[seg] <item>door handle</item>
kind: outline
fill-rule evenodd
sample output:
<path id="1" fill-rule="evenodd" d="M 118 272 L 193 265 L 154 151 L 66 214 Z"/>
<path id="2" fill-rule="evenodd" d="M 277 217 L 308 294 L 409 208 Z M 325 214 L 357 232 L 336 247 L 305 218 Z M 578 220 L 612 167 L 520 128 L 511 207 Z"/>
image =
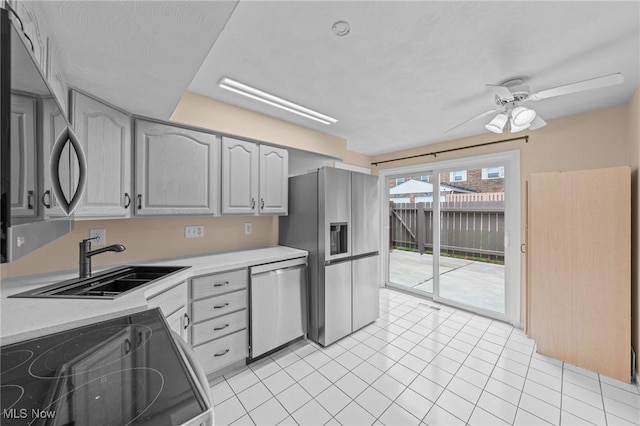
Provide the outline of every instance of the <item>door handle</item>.
<path id="1" fill-rule="evenodd" d="M 142 209 L 142 194 L 138 194 L 137 196 L 138 204 L 137 208 L 138 210 Z"/>
<path id="2" fill-rule="evenodd" d="M 228 325 L 230 324 L 225 324 L 224 326 L 218 327 L 214 327 L 214 331 L 219 331 L 224 329 L 230 326 Z"/>
<path id="3" fill-rule="evenodd" d="M 231 349 L 227 349 L 223 351 L 218 353 L 214 354 L 214 357 L 217 357 L 226 355 L 230 350 Z"/>
<path id="4" fill-rule="evenodd" d="M 229 306 L 229 302 L 218 305 L 214 305 L 213 308 L 214 309 L 221 309 L 226 307 Z"/>
<path id="5" fill-rule="evenodd" d="M 261 198 L 261 207 L 259 208 L 264 209 L 264 207 L 265 203 L 263 198 Z"/>
<path id="6" fill-rule="evenodd" d="M 184 324 L 183 328 L 186 330 L 190 324 L 190 317 L 185 312 L 184 317 Z"/>
<path id="7" fill-rule="evenodd" d="M 125 202 L 124 207 L 125 209 L 129 208 L 129 207 L 131 203 L 131 198 L 129 194 L 125 192 L 124 197 Z"/>
<path id="8" fill-rule="evenodd" d="M 214 283 L 214 287 L 221 287 L 229 284 L 229 281 L 226 281 L 222 283 Z"/>
<path id="9" fill-rule="evenodd" d="M 27 207 L 29 210 L 33 210 L 34 209 L 33 202 L 34 195 L 34 191 L 30 190 L 29 190 L 27 194 Z"/>
<path id="10" fill-rule="evenodd" d="M 42 196 L 41 201 L 42 199 L 42 204 L 47 208 L 51 208 L 51 194 L 50 190 L 46 190 Z M 47 197 L 49 201 L 49 202 L 46 201 Z"/>
<path id="11" fill-rule="evenodd" d="M 251 208 L 252 210 L 255 209 L 255 198 L 252 198 L 251 201 Z"/>

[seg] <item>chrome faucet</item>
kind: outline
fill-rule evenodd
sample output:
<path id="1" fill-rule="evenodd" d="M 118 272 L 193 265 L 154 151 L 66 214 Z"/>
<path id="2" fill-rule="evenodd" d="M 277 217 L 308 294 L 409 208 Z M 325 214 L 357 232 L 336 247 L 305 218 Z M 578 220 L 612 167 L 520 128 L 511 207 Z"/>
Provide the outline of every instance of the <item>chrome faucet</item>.
<path id="1" fill-rule="evenodd" d="M 79 277 L 84 278 L 91 277 L 91 256 L 106 252 L 121 252 L 127 249 L 122 244 L 115 244 L 91 251 L 91 240 L 97 239 L 98 237 L 91 238 L 82 240 L 79 244 Z"/>

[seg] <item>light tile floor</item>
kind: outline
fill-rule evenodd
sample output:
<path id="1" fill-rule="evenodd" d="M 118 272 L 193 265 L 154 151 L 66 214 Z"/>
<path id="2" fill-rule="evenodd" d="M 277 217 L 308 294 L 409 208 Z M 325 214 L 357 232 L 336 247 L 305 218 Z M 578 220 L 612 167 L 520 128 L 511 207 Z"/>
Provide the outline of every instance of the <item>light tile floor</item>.
<path id="1" fill-rule="evenodd" d="M 305 341 L 297 342 L 273 355 L 215 381 L 212 386 L 216 425 L 388 425 L 571 425 L 640 425 L 640 389 L 634 385 L 623 383 L 538 354 L 534 350 L 534 343 L 520 330 L 503 323 L 384 288 L 381 292 L 381 317 L 374 323 L 326 348 Z"/>

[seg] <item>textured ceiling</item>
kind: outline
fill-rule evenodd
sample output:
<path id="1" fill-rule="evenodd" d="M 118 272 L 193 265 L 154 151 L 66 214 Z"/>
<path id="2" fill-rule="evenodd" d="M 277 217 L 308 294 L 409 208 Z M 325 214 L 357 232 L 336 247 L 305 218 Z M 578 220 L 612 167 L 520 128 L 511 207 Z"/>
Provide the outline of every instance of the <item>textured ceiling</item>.
<path id="1" fill-rule="evenodd" d="M 169 117 L 236 6 L 236 2 L 178 1 L 41 1 L 37 6 L 43 14 L 43 23 L 49 30 L 61 56 L 59 63 L 63 64 L 63 74 L 68 83 L 130 112 L 165 119 Z"/>
<path id="2" fill-rule="evenodd" d="M 55 31 L 56 42 L 65 54 L 65 74 L 71 84 L 132 112 L 167 119 L 186 89 L 212 98 L 345 138 L 351 150 L 368 154 L 377 154 L 486 132 L 484 125 L 492 116 L 477 120 L 446 134 L 446 130 L 471 117 L 495 107 L 494 95 L 484 86 L 523 76 L 533 92 L 618 71 L 624 74 L 625 82 L 619 86 L 544 100 L 529 104 L 546 120 L 627 102 L 638 86 L 640 45 L 640 2 L 584 1 L 550 2 L 536 1 L 485 2 L 387 1 L 312 1 L 108 2 L 42 2 Z M 223 74 L 339 119 L 338 124 L 327 126 L 217 88 L 217 82 Z M 343 19 L 351 23 L 351 34 L 341 38 L 331 34 L 332 23 Z"/>

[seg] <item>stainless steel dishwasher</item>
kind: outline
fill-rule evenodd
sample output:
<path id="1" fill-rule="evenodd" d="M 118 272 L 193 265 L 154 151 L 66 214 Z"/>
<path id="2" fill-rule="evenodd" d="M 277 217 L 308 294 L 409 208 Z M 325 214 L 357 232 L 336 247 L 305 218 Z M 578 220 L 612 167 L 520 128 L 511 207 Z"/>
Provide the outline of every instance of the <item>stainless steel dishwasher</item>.
<path id="1" fill-rule="evenodd" d="M 294 259 L 250 267 L 251 278 L 250 283 L 250 344 L 249 358 L 252 360 L 292 341 L 306 335 L 306 315 L 307 311 L 306 286 L 306 257 Z"/>

